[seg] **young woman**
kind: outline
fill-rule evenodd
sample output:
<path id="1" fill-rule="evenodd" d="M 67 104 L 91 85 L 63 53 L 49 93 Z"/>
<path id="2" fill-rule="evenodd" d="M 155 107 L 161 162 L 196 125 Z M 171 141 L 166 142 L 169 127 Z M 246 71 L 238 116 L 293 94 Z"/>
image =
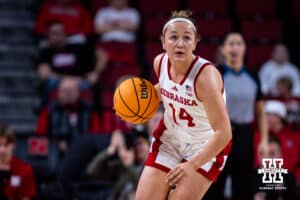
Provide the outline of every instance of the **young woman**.
<path id="1" fill-rule="evenodd" d="M 168 22 L 163 27 L 161 39 L 163 48 L 166 52 L 157 56 L 154 61 L 154 69 L 159 79 L 157 86 L 158 92 L 164 105 L 165 111 L 163 119 L 153 134 L 154 138 L 151 146 L 149 155 L 144 170 L 140 179 L 136 195 L 136 200 L 164 200 L 168 198 L 172 200 L 176 199 L 197 200 L 201 199 L 223 168 L 225 164 L 226 159 L 231 147 L 231 127 L 225 104 L 225 97 L 223 89 L 223 82 L 220 74 L 216 68 L 208 61 L 193 54 L 199 38 L 196 28 L 190 17 L 190 13 L 185 11 L 174 12 Z"/>

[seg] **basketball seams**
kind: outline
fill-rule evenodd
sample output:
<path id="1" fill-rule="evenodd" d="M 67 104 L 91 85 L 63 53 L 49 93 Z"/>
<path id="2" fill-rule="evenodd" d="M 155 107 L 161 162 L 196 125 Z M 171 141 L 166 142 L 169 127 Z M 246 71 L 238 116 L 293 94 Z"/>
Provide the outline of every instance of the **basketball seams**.
<path id="1" fill-rule="evenodd" d="M 151 115 L 150 116 L 156 111 L 157 111 L 157 107 L 155 108 L 147 115 L 146 116 L 149 120 L 151 117 L 147 117 L 147 116 Z"/>
<path id="2" fill-rule="evenodd" d="M 148 117 L 144 117 L 137 115 L 132 116 L 128 116 L 120 112 L 116 111 L 116 112 L 121 118 L 124 117 L 129 118 L 140 117 L 133 121 L 137 121 L 139 119 L 147 120 L 151 119 Z"/>
<path id="3" fill-rule="evenodd" d="M 134 117 L 138 115 L 126 104 L 126 103 L 121 94 L 120 88 L 118 89 L 118 93 L 119 95 L 121 100 L 128 110 L 134 114 L 135 115 L 131 116 L 129 117 Z"/>
<path id="4" fill-rule="evenodd" d="M 137 101 L 138 109 L 136 113 L 137 113 L 137 116 L 140 111 L 140 104 L 138 95 L 138 91 L 137 91 L 135 83 L 134 78 L 131 79 L 135 90 L 135 93 Z"/>
<path id="5" fill-rule="evenodd" d="M 157 111 L 158 107 L 157 105 L 152 111 L 145 116 L 146 117 L 150 116 L 149 115 L 152 116 L 152 113 L 156 111 Z M 153 89 L 150 91 L 155 90 L 153 91 L 156 92 L 155 88 L 151 88 Z M 151 117 L 148 118 L 150 119 Z M 154 92 L 154 96 L 155 94 Z M 158 105 L 159 105 L 159 104 L 158 103 Z"/>
<path id="6" fill-rule="evenodd" d="M 123 98 L 121 94 L 120 88 L 118 89 L 118 93 L 120 97 L 120 98 L 125 106 L 126 106 L 127 109 L 134 114 L 133 116 L 129 116 L 125 115 L 124 114 L 117 111 L 117 113 L 118 113 L 123 116 L 126 117 L 130 118 L 137 117 L 144 119 L 148 119 L 150 118 L 145 118 L 134 112 L 126 103 Z"/>

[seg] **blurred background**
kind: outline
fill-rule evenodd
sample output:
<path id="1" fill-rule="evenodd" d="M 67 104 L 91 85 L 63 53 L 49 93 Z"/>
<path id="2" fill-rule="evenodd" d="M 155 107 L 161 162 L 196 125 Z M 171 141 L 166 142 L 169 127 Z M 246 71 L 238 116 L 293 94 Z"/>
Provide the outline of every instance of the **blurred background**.
<path id="1" fill-rule="evenodd" d="M 113 92 L 118 83 L 129 77 L 136 76 L 144 77 L 153 82 L 157 81 L 152 68 L 153 57 L 162 52 L 160 37 L 162 28 L 173 10 L 188 9 L 192 11 L 199 32 L 202 38 L 195 53 L 219 65 L 225 62 L 219 47 L 226 33 L 232 31 L 240 32 L 244 36 L 247 46 L 246 58 L 245 62 L 248 69 L 259 75 L 264 99 L 277 102 L 265 111 L 280 117 L 291 135 L 278 139 L 281 146 L 283 157 L 293 154 L 289 170 L 294 178 L 298 188 L 292 191 L 299 191 L 300 183 L 300 113 L 300 77 L 299 73 L 300 59 L 300 0 L 211 0 L 207 1 L 201 0 L 58 0 L 0 0 L 0 123 L 9 125 L 14 131 L 16 141 L 9 141 L 10 135 L 4 127 L 0 136 L 14 145 L 14 154 L 17 158 L 26 162 L 33 170 L 27 183 L 33 187 L 27 188 L 15 178 L 8 187 L 7 177 L 12 175 L 3 173 L 6 168 L 0 165 L 0 192 L 8 199 L 52 199 L 132 199 L 139 175 L 146 157 L 152 132 L 162 116 L 161 110 L 148 124 L 137 126 L 125 123 L 115 116 L 112 107 Z M 9 155 L 10 149 L 4 149 L 0 155 Z M 27 176 L 22 172 L 18 172 L 20 177 Z M 280 66 L 277 70 L 272 69 L 273 65 Z"/>

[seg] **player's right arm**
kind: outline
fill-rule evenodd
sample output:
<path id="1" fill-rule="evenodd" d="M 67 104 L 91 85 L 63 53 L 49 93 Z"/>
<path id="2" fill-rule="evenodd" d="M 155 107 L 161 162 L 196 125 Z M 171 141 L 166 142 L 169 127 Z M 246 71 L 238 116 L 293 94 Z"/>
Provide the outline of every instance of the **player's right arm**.
<path id="1" fill-rule="evenodd" d="M 160 72 L 161 68 L 160 70 L 161 65 L 160 67 L 161 62 L 160 64 L 162 58 L 164 54 L 165 53 L 160 53 L 162 54 L 157 55 L 154 59 L 153 65 L 154 71 L 158 79 L 159 79 Z M 160 90 L 160 88 L 159 83 L 156 83 L 155 86 L 157 93 L 157 95 L 160 101 L 161 101 Z"/>

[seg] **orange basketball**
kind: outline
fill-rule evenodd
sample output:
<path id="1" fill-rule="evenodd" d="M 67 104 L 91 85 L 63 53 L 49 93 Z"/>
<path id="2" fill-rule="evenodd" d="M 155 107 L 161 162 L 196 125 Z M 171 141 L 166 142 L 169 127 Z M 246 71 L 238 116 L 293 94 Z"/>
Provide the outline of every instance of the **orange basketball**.
<path id="1" fill-rule="evenodd" d="M 146 80 L 141 78 L 135 77 L 136 78 L 131 78 L 124 81 L 117 88 L 114 93 L 114 109 L 119 117 L 124 120 L 128 122 L 136 124 L 143 123 L 149 120 L 156 112 L 158 108 L 159 102 L 156 90 L 152 83 Z"/>

